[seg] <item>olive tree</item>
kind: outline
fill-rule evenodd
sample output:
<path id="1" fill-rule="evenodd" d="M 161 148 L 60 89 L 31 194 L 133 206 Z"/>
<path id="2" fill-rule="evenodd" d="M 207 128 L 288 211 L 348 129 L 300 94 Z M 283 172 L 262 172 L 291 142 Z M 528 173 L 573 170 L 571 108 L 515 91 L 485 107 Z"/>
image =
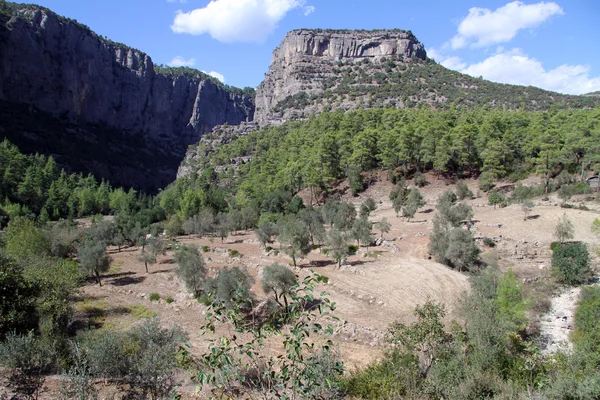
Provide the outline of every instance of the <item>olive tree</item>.
<path id="1" fill-rule="evenodd" d="M 89 276 L 93 276 L 99 285 L 102 286 L 100 274 L 108 271 L 111 260 L 109 256 L 107 255 L 104 243 L 87 240 L 78 248 L 78 259 L 82 270 Z"/>
<path id="2" fill-rule="evenodd" d="M 559 219 L 556 227 L 554 235 L 558 241 L 562 243 L 570 239 L 574 239 L 574 229 L 573 225 L 571 221 L 565 213 Z"/>
<path id="3" fill-rule="evenodd" d="M 183 281 L 188 290 L 195 294 L 199 292 L 206 277 L 207 271 L 204 260 L 197 246 L 193 245 L 183 245 L 174 253 L 174 261 L 178 264 L 178 268 L 176 271 L 177 276 Z"/>
<path id="4" fill-rule="evenodd" d="M 290 269 L 283 265 L 275 263 L 269 266 L 265 267 L 261 281 L 262 288 L 265 293 L 273 293 L 275 301 L 281 306 L 287 309 L 288 305 L 288 297 L 290 289 L 297 283 L 297 277 Z"/>

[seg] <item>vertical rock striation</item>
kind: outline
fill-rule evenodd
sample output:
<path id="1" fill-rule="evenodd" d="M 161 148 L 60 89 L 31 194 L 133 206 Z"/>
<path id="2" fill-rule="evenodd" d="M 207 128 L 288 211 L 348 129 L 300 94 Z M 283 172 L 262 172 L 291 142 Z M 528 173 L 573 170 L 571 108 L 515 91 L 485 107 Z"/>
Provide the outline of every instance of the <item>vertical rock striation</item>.
<path id="1" fill-rule="evenodd" d="M 105 40 L 77 22 L 59 16 L 42 7 L 12 5 L 11 13 L 0 14 L 0 101 L 11 104 L 25 104 L 57 117 L 62 121 L 83 126 L 87 124 L 100 125 L 135 136 L 145 144 L 146 149 L 131 149 L 136 152 L 165 153 L 164 162 L 160 165 L 138 165 L 134 167 L 145 173 L 150 169 L 174 179 L 179 161 L 183 158 L 187 146 L 198 141 L 202 134 L 221 124 L 236 124 L 254 119 L 254 99 L 240 90 L 231 90 L 198 71 L 155 68 L 150 57 L 143 52 Z M 118 178 L 116 183 L 137 187 L 135 171 L 130 171 L 125 180 Z M 87 163 L 93 172 L 106 172 L 105 159 Z M 1 136 L 14 140 L 15 132 L 0 132 Z M 144 182 L 155 190 L 165 182 Z M 77 155 L 63 154 L 58 149 L 49 149 L 68 159 Z M 70 140 L 66 129 L 61 139 Z M 137 154 L 128 154 L 135 159 Z"/>
<path id="2" fill-rule="evenodd" d="M 410 31 L 394 30 L 356 31 L 342 30 L 295 30 L 288 33 L 279 47 L 274 50 L 270 68 L 264 80 L 257 89 L 255 121 L 261 126 L 278 123 L 296 117 L 288 112 L 280 116 L 272 109 L 285 98 L 304 92 L 308 95 L 322 92 L 328 87 L 324 84 L 329 77 L 339 81 L 339 74 L 335 71 L 338 63 L 346 61 L 357 63 L 365 59 L 380 59 L 384 57 L 394 57 L 398 59 L 407 59 L 416 58 L 426 60 L 427 56 L 424 47 Z"/>

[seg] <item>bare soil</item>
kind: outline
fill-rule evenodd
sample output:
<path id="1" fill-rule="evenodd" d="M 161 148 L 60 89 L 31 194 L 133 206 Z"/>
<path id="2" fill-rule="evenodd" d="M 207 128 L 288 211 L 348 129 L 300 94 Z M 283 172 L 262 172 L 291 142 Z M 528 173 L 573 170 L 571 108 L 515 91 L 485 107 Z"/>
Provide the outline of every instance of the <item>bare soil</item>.
<path id="1" fill-rule="evenodd" d="M 369 248 L 370 253 L 378 252 L 377 258 L 365 257 L 368 249 L 362 248 L 339 269 L 332 260 L 316 251 L 299 261 L 298 275 L 303 275 L 312 270 L 329 278 L 329 283 L 323 288 L 337 304 L 334 340 L 338 346 L 348 369 L 364 366 L 381 355 L 387 327 L 394 321 L 411 322 L 414 308 L 429 299 L 444 303 L 449 311 L 448 319 L 457 318 L 456 301 L 469 287 L 468 277 L 430 259 L 427 248 L 437 199 L 442 192 L 455 187 L 428 174 L 429 185 L 421 189 L 428 204 L 409 222 L 396 216 L 388 197 L 393 184 L 383 178 L 358 197 L 344 195 L 344 199 L 358 205 L 368 197 L 374 198 L 379 206 L 369 217 L 373 223 L 386 217 L 392 226 L 391 231 L 383 235 L 387 245 Z M 159 316 L 164 325 L 177 324 L 188 332 L 193 353 L 198 354 L 206 349 L 208 339 L 199 334 L 207 309 L 190 296 L 175 275 L 177 265 L 173 263 L 172 253 L 167 253 L 146 274 L 143 264 L 137 260 L 139 249 L 129 248 L 121 251 L 111 248 L 112 271 L 104 277 L 102 287 L 89 283 L 81 289 L 81 300 L 77 305 L 80 317 L 95 304 L 105 310 L 99 324 L 118 329 L 127 329 L 141 320 L 126 310 L 140 305 Z M 600 216 L 600 203 L 585 202 L 590 211 L 560 208 L 558 199 L 552 196 L 549 201 L 535 200 L 536 206 L 526 220 L 518 204 L 496 209 L 487 205 L 487 196 L 482 194 L 467 202 L 475 209 L 473 232 L 480 240 L 484 237 L 494 238 L 496 248 L 485 250 L 498 252 L 502 268 L 512 267 L 517 275 L 528 284 L 547 277 L 551 254 L 550 245 L 558 218 L 565 213 L 574 224 L 575 238 L 588 244 L 591 250 L 600 246 L 600 240 L 590 232 L 591 221 Z M 180 236 L 177 241 L 211 248 L 204 256 L 212 275 L 222 268 L 236 266 L 244 268 L 257 280 L 252 290 L 257 298 L 265 298 L 258 282 L 263 268 L 275 262 L 291 264 L 290 258 L 284 255 L 269 255 L 260 246 L 252 232 L 238 232 L 223 240 Z M 183 389 L 190 397 L 195 384 L 184 378 Z M 474 193 L 478 194 L 477 181 L 466 181 Z M 160 301 L 150 301 L 152 292 L 160 295 Z M 231 257 L 229 249 L 238 251 L 242 257 Z M 380 234 L 374 227 L 373 235 L 379 238 Z M 223 326 L 220 333 L 226 332 L 227 327 Z M 269 351 L 278 352 L 274 345 Z M 570 202 L 578 204 L 581 198 Z M 174 299 L 169 305 L 166 298 Z"/>

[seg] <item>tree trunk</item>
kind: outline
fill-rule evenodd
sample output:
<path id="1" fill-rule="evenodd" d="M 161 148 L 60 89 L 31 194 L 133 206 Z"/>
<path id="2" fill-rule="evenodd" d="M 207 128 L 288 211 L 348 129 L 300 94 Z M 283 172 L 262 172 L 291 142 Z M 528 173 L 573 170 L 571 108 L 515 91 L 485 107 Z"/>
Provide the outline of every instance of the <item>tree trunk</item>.
<path id="1" fill-rule="evenodd" d="M 147 273 L 149 273 L 148 267 L 148 263 L 146 260 L 145 265 L 146 274 Z"/>
<path id="2" fill-rule="evenodd" d="M 549 154 L 547 154 L 546 157 L 546 170 L 545 189 L 545 194 L 548 195 L 549 189 Z"/>

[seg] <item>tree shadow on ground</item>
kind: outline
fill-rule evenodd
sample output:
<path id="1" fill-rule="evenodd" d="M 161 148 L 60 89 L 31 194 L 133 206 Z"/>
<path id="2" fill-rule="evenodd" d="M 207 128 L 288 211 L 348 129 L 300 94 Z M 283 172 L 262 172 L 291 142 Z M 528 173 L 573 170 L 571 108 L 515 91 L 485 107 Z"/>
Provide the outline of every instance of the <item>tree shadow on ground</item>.
<path id="1" fill-rule="evenodd" d="M 143 282 L 146 278 L 147 277 L 141 276 L 136 276 L 134 277 L 130 276 L 126 276 L 124 277 L 118 278 L 111 281 L 110 284 L 113 286 L 126 286 L 136 284 Z"/>

